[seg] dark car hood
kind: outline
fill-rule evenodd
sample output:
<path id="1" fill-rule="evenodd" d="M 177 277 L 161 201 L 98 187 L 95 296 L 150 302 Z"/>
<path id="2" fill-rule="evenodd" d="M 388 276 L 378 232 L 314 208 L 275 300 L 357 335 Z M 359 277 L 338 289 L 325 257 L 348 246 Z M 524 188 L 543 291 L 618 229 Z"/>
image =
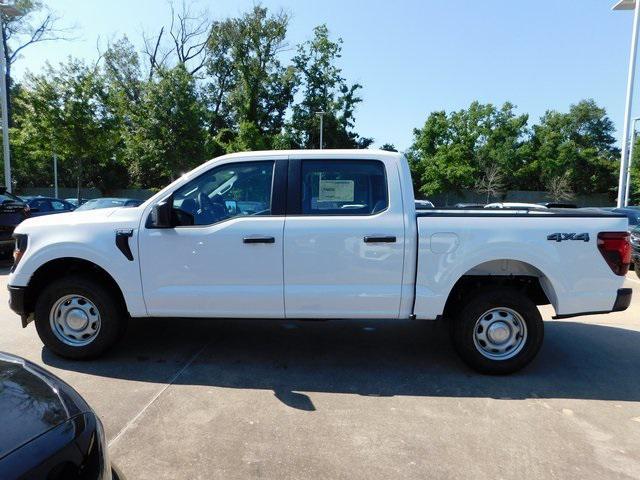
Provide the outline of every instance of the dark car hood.
<path id="1" fill-rule="evenodd" d="M 0 352 L 0 423 L 2 432 L 0 436 L 0 458 L 45 432 L 74 416 L 88 410 L 88 406 L 74 390 L 59 379 L 45 370 L 23 359 Z"/>

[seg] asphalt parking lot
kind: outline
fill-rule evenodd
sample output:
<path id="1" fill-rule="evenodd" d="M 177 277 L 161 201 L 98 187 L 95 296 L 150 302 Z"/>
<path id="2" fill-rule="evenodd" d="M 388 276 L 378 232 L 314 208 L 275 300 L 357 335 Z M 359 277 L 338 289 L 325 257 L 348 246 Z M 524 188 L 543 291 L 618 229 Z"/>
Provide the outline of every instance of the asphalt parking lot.
<path id="1" fill-rule="evenodd" d="M 640 478 L 640 281 L 631 272 L 626 283 L 634 289 L 635 300 L 629 310 L 621 313 L 547 322 L 545 344 L 537 360 L 523 372 L 507 377 L 487 377 L 473 373 L 460 362 L 449 345 L 444 326 L 421 322 L 361 322 L 214 321 L 157 319 L 132 321 L 126 338 L 110 355 L 93 362 L 69 362 L 56 357 L 43 348 L 32 325 L 22 330 L 18 317 L 7 308 L 6 269 L 0 270 L 0 350 L 20 355 L 48 368 L 72 385 L 92 404 L 106 426 L 111 455 L 128 479 L 397 479 L 440 478 L 509 479 L 550 478 L 611 479 Z M 550 318 L 551 310 L 544 308 L 545 318 Z"/>

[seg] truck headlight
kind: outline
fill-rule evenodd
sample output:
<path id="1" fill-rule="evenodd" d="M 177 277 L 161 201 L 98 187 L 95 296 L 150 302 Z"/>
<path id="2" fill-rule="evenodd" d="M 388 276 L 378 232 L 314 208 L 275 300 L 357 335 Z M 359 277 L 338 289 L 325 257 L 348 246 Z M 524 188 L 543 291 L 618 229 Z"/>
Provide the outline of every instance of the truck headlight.
<path id="1" fill-rule="evenodd" d="M 28 236 L 25 234 L 14 234 L 13 236 L 15 239 L 15 246 L 13 254 L 13 266 L 12 271 L 17 266 L 24 254 L 27 248 L 28 240 Z"/>

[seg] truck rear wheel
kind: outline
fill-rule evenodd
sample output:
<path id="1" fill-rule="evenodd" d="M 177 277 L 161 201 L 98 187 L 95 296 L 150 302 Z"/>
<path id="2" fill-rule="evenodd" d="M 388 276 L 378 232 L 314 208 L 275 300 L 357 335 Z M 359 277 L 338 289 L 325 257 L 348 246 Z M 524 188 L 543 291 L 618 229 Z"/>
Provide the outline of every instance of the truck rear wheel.
<path id="1" fill-rule="evenodd" d="M 53 352 L 63 357 L 74 359 L 85 359 L 99 356 L 111 347 L 122 335 L 126 326 L 127 318 L 126 313 L 120 301 L 107 287 L 85 276 L 73 275 L 59 279 L 45 288 L 37 300 L 35 307 L 35 325 L 42 342 Z"/>
<path id="2" fill-rule="evenodd" d="M 508 374 L 519 370 L 531 362 L 541 347 L 544 335 L 544 328 L 541 316 L 535 304 L 523 293 L 513 288 L 495 288 L 480 291 L 464 299 L 465 305 L 458 309 L 452 325 L 452 338 L 454 346 L 461 358 L 472 368 L 482 373 L 491 374 Z"/>

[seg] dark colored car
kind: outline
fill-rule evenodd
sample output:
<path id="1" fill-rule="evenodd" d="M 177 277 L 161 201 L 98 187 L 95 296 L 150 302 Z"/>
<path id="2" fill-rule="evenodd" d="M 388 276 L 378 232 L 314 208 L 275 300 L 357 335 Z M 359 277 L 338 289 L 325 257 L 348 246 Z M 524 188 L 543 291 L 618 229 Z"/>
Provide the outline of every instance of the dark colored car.
<path id="1" fill-rule="evenodd" d="M 82 198 L 80 198 L 80 202 L 78 202 L 78 198 L 66 198 L 65 201 L 71 204 L 75 207 L 77 208 L 78 206 L 82 205 L 88 201 L 88 199 Z"/>
<path id="2" fill-rule="evenodd" d="M 559 202 L 540 202 L 538 204 L 547 208 L 558 208 L 571 209 L 575 209 L 579 207 L 575 204 Z"/>
<path id="3" fill-rule="evenodd" d="M 63 200 L 49 197 L 22 197 L 24 198 L 28 198 L 27 203 L 30 209 L 30 213 L 33 217 L 67 212 L 75 210 L 76 207 L 72 204 Z"/>
<path id="4" fill-rule="evenodd" d="M 5 255 L 12 252 L 14 247 L 14 241 L 12 237 L 15 227 L 25 219 L 30 216 L 30 209 L 28 205 L 18 197 L 6 191 L 6 187 L 0 187 L 0 255 Z"/>
<path id="5" fill-rule="evenodd" d="M 127 198 L 108 198 L 100 198 L 88 200 L 88 201 L 76 209 L 76 211 L 80 211 L 98 209 L 118 207 L 136 207 L 144 203 L 144 200 Z"/>
<path id="6" fill-rule="evenodd" d="M 624 207 L 620 208 L 604 208 L 604 209 L 615 213 L 619 213 L 625 215 L 628 219 L 629 231 L 631 231 L 635 226 L 639 224 L 640 220 L 640 208 L 634 207 Z"/>
<path id="7" fill-rule="evenodd" d="M 106 480 L 122 478 L 112 468 L 108 458 L 103 427 L 98 417 L 79 394 L 67 384 L 46 370 L 24 359 L 0 352 L 0 478 L 4 480 L 14 479 L 81 480 Z"/>

